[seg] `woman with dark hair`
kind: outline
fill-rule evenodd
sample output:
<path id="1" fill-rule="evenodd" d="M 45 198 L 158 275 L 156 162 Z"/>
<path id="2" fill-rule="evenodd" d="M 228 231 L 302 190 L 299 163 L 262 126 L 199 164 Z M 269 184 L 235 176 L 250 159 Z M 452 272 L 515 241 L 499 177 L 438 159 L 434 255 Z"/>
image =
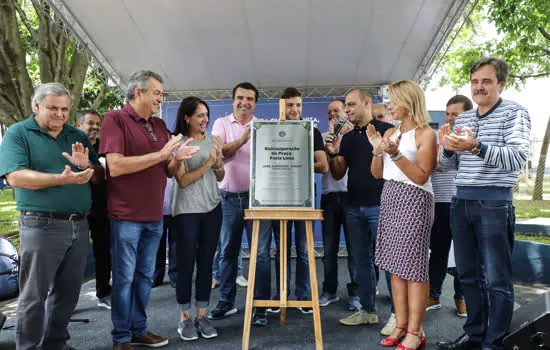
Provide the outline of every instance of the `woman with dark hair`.
<path id="1" fill-rule="evenodd" d="M 373 147 L 373 161 L 370 167 L 373 177 L 385 179 L 381 200 L 379 224 L 375 253 L 375 263 L 380 269 L 391 273 L 391 286 L 396 318 L 396 326 L 392 334 L 381 342 L 382 346 L 408 350 L 426 347 L 426 337 L 422 328 L 429 288 L 428 273 L 430 233 L 434 218 L 434 196 L 430 177 L 435 165 L 437 151 L 435 131 L 428 125 L 430 119 L 426 110 L 424 93 L 416 81 L 404 80 L 390 85 L 388 92 L 390 99 L 389 109 L 393 119 L 402 121 L 399 126 L 387 130 L 382 137 L 370 124 L 367 129 L 368 138 Z"/>
<path id="2" fill-rule="evenodd" d="M 172 229 L 176 238 L 177 268 L 176 296 L 180 311 L 180 322 L 177 330 L 182 340 L 197 340 L 199 331 L 204 338 L 215 338 L 217 334 L 206 313 L 210 298 L 212 274 L 212 264 L 219 238 L 222 221 L 221 197 L 217 182 L 222 180 L 225 174 L 221 154 L 221 139 L 205 133 L 209 120 L 209 109 L 207 103 L 196 97 L 188 97 L 183 99 L 178 110 L 176 128 L 175 132 L 183 135 L 182 143 L 191 138 L 194 140 L 192 144 L 200 147 L 200 151 L 194 155 L 192 159 L 185 160 L 176 175 L 177 185 L 174 192 Z M 191 317 L 192 276 L 196 265 L 197 269 L 195 281 L 196 317 L 194 322 Z"/>

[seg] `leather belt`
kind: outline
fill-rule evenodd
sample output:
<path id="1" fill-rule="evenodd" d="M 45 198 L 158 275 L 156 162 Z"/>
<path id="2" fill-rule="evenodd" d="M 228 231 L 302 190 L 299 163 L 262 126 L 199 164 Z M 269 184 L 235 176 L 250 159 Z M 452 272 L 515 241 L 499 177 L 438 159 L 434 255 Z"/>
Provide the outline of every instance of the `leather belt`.
<path id="1" fill-rule="evenodd" d="M 33 216 L 50 218 L 69 221 L 80 221 L 86 218 L 86 215 L 80 214 L 62 214 L 50 212 L 46 212 L 26 211 L 22 211 L 21 214 L 27 216 Z"/>

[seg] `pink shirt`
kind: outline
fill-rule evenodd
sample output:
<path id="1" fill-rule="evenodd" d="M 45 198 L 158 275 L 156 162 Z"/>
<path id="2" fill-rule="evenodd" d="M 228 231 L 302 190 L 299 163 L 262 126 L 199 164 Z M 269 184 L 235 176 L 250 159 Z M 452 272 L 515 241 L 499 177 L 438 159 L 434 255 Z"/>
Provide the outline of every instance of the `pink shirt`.
<path id="1" fill-rule="evenodd" d="M 223 181 L 219 183 L 219 189 L 229 192 L 240 192 L 249 191 L 250 183 L 250 138 L 247 143 L 240 147 L 233 156 L 224 159 L 225 175 Z M 246 129 L 251 126 L 251 121 L 244 125 L 237 121 L 232 114 L 226 117 L 216 119 L 212 129 L 212 134 L 221 137 L 223 144 L 231 143 L 238 140 L 243 134 Z M 258 120 L 254 115 L 252 120 Z"/>

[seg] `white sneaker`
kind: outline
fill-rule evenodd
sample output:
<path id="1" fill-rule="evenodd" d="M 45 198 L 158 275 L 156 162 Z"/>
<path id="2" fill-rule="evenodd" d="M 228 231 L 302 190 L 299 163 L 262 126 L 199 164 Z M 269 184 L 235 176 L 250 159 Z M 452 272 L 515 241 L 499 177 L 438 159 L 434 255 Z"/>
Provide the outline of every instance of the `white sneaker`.
<path id="1" fill-rule="evenodd" d="M 238 285 L 242 287 L 246 287 L 248 286 L 248 282 L 244 276 L 241 275 L 237 277 L 236 281 L 237 285 Z"/>
<path id="2" fill-rule="evenodd" d="M 394 330 L 396 326 L 396 318 L 394 313 L 393 312 L 385 325 L 381 331 L 381 334 L 387 336 L 391 335 L 391 334 Z"/>
<path id="3" fill-rule="evenodd" d="M 214 289 L 218 287 L 219 285 L 220 287 L 220 281 L 216 279 L 212 279 L 212 283 L 211 288 Z"/>

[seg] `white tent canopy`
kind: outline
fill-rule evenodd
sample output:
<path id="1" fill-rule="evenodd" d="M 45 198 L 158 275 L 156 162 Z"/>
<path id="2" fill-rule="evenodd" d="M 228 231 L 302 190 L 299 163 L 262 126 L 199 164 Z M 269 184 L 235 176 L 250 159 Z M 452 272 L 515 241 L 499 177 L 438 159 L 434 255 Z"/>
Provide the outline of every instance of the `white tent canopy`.
<path id="1" fill-rule="evenodd" d="M 249 81 L 264 89 L 294 86 L 322 92 L 324 87 L 381 86 L 400 79 L 424 79 L 440 48 L 469 1 L 435 0 L 185 0 L 47 0 L 70 26 L 81 42 L 88 46 L 96 60 L 105 70 L 111 79 L 123 89 L 131 72 L 141 69 L 149 69 L 160 73 L 165 79 L 164 89 L 176 99 L 189 92 L 208 91 L 215 97 L 215 92 L 230 89 L 238 82 Z"/>

